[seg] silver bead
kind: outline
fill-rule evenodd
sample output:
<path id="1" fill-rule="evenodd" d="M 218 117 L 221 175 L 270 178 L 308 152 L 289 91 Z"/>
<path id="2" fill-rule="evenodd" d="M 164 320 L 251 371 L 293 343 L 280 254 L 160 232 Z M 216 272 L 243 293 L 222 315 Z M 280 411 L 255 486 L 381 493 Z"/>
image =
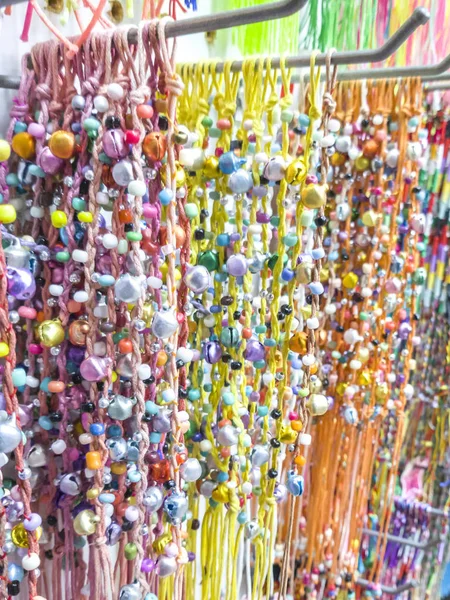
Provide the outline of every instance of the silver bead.
<path id="1" fill-rule="evenodd" d="M 130 303 L 134 303 L 142 296 L 144 289 L 142 282 L 139 278 L 126 273 L 117 280 L 114 287 L 115 298 L 120 301 Z"/>
<path id="2" fill-rule="evenodd" d="M 199 265 L 190 268 L 187 272 L 184 278 L 184 281 L 189 289 L 196 294 L 202 293 L 204 291 L 211 285 L 211 277 L 209 272 L 207 268 L 203 266 Z"/>
<path id="3" fill-rule="evenodd" d="M 159 311 L 154 316 L 151 327 L 152 333 L 157 337 L 163 339 L 168 339 L 177 331 L 178 327 L 178 323 L 177 319 L 175 315 L 172 311 L 167 311 L 163 312 Z"/>

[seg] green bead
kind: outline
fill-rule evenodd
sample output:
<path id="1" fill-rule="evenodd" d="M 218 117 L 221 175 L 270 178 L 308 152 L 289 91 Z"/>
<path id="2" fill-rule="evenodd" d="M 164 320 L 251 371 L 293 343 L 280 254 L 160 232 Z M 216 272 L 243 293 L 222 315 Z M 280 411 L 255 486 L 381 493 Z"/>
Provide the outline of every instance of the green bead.
<path id="1" fill-rule="evenodd" d="M 125 254 L 128 250 L 128 244 L 126 240 L 125 239 L 121 239 L 118 244 L 117 249 L 118 254 Z"/>
<path id="2" fill-rule="evenodd" d="M 201 123 L 203 127 L 207 128 L 211 128 L 213 121 L 209 116 L 205 116 L 202 120 Z"/>
<path id="3" fill-rule="evenodd" d="M 213 387 L 211 383 L 208 383 L 203 385 L 203 390 L 207 393 L 213 392 L 212 391 Z"/>
<path id="4" fill-rule="evenodd" d="M 112 163 L 112 159 L 109 157 L 103 152 L 102 151 L 99 155 L 99 161 L 104 164 L 111 165 Z"/>
<path id="5" fill-rule="evenodd" d="M 220 138 L 222 133 L 221 130 L 215 127 L 211 127 L 209 131 L 209 136 L 212 138 L 216 138 L 216 139 Z"/>
<path id="6" fill-rule="evenodd" d="M 308 396 L 309 394 L 309 388 L 305 387 L 306 388 L 300 388 L 299 395 L 300 397 L 304 398 Z"/>
<path id="7" fill-rule="evenodd" d="M 274 227 L 279 227 L 280 223 L 280 218 L 277 216 L 272 216 L 270 219 L 270 224 Z"/>
<path id="8" fill-rule="evenodd" d="M 291 247 L 295 246 L 295 245 L 298 241 L 298 236 L 294 234 L 291 233 L 283 237 L 283 242 L 286 246 Z"/>
<path id="9" fill-rule="evenodd" d="M 221 196 L 219 192 L 215 191 L 211 191 L 209 194 L 210 199 L 217 201 L 220 200 Z"/>
<path id="10" fill-rule="evenodd" d="M 186 203 L 184 209 L 185 207 L 185 212 L 187 217 L 192 220 L 193 219 L 198 216 L 199 213 L 197 204 L 193 203 Z"/>
<path id="11" fill-rule="evenodd" d="M 268 347 L 272 347 L 276 346 L 276 340 L 273 338 L 268 338 L 264 339 L 264 346 Z"/>
<path id="12" fill-rule="evenodd" d="M 210 250 L 205 251 L 199 254 L 197 262 L 198 264 L 207 268 L 209 272 L 216 271 L 219 267 L 219 256 L 217 252 Z"/>
<path id="13" fill-rule="evenodd" d="M 128 560 L 134 560 L 134 558 L 136 558 L 138 551 L 136 544 L 132 543 L 128 543 L 125 545 L 124 552 L 125 558 Z"/>
<path id="14" fill-rule="evenodd" d="M 126 233 L 126 235 L 127 239 L 132 242 L 138 242 L 142 240 L 142 235 L 140 232 L 130 231 Z"/>
<path id="15" fill-rule="evenodd" d="M 77 211 L 85 211 L 86 209 L 86 204 L 85 200 L 79 197 L 74 197 L 72 200 L 72 207 Z"/>
<path id="16" fill-rule="evenodd" d="M 256 152 L 256 144 L 253 142 L 252 142 L 248 144 L 248 147 L 247 152 L 250 154 L 255 154 Z"/>
<path id="17" fill-rule="evenodd" d="M 93 132 L 93 131 L 97 132 L 101 125 L 100 121 L 92 117 L 89 117 L 84 120 L 83 125 L 83 129 L 88 132 Z"/>
<path id="18" fill-rule="evenodd" d="M 128 330 L 123 330 L 119 332 L 114 334 L 113 337 L 113 341 L 116 345 L 121 339 L 128 337 Z"/>
<path id="19" fill-rule="evenodd" d="M 264 325 L 259 325 L 255 327 L 255 332 L 258 334 L 262 334 L 266 333 L 267 329 L 268 328 Z"/>
<path id="20" fill-rule="evenodd" d="M 213 412 L 213 408 L 212 404 L 207 403 L 205 404 L 204 404 L 202 409 L 204 413 L 209 414 L 210 414 Z"/>
<path id="21" fill-rule="evenodd" d="M 364 321 L 368 321 L 367 320 L 369 316 L 368 313 L 361 311 L 363 312 L 360 312 L 359 316 L 360 320 Z"/>
<path id="22" fill-rule="evenodd" d="M 293 117 L 293 112 L 289 110 L 283 110 L 281 113 L 281 121 L 286 123 L 290 123 L 292 121 Z"/>
<path id="23" fill-rule="evenodd" d="M 266 362 L 263 360 L 258 360 L 253 363 L 253 366 L 257 369 L 262 369 L 266 366 Z"/>
<path id="24" fill-rule="evenodd" d="M 70 253 L 67 251 L 61 251 L 56 253 L 55 257 L 58 262 L 68 262 L 70 259 Z"/>
<path id="25" fill-rule="evenodd" d="M 241 340 L 238 330 L 234 327 L 226 327 L 221 330 L 220 335 L 220 341 L 224 346 L 228 348 L 235 347 L 239 344 L 240 338 Z"/>
<path id="26" fill-rule="evenodd" d="M 250 224 L 250 220 L 248 219 L 243 219 L 243 224 L 248 227 Z"/>

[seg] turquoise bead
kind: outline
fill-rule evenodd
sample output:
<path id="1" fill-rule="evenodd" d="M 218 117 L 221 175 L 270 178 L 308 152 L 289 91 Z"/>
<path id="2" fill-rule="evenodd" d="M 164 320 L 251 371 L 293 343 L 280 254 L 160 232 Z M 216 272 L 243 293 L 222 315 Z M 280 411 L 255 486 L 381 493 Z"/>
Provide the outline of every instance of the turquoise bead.
<path id="1" fill-rule="evenodd" d="M 50 377 L 47 377 L 43 379 L 40 385 L 40 389 L 45 392 L 48 393 L 48 384 L 50 383 L 51 379 Z"/>
<path id="2" fill-rule="evenodd" d="M 14 126 L 14 133 L 19 133 L 27 131 L 27 124 L 22 122 L 16 122 Z"/>
<path id="3" fill-rule="evenodd" d="M 15 187 L 19 185 L 19 180 L 16 174 L 14 173 L 9 173 L 6 177 L 6 184 L 9 186 Z"/>
<path id="4" fill-rule="evenodd" d="M 223 483 L 227 481 L 228 481 L 229 477 L 227 473 L 222 471 L 220 471 L 217 476 L 217 480 L 219 483 Z"/>
<path id="5" fill-rule="evenodd" d="M 266 365 L 266 361 L 262 360 L 258 360 L 253 363 L 253 366 L 257 369 L 263 369 Z"/>
<path id="6" fill-rule="evenodd" d="M 98 283 L 103 287 L 108 287 L 114 285 L 115 281 L 116 281 L 114 277 L 113 276 L 108 274 L 104 274 L 99 277 Z"/>
<path id="7" fill-rule="evenodd" d="M 98 498 L 101 503 L 105 503 L 111 504 L 114 502 L 115 498 L 114 494 L 110 493 L 101 493 Z"/>
<path id="8" fill-rule="evenodd" d="M 30 165 L 28 172 L 32 175 L 39 178 L 45 178 L 46 174 L 45 173 L 39 166 L 35 165 Z"/>
<path id="9" fill-rule="evenodd" d="M 171 189 L 164 188 L 159 192 L 158 197 L 160 201 L 163 206 L 168 206 L 172 200 L 173 198 L 173 193 Z"/>
<path id="10" fill-rule="evenodd" d="M 81 536 L 78 536 L 74 537 L 74 547 L 80 549 L 86 546 L 87 544 L 87 539 Z"/>
<path id="11" fill-rule="evenodd" d="M 85 211 L 86 209 L 86 204 L 85 200 L 79 197 L 74 197 L 72 200 L 72 207 L 77 211 Z"/>
<path id="12" fill-rule="evenodd" d="M 226 348 L 235 347 L 239 344 L 240 339 L 240 335 L 238 331 L 235 327 L 226 327 L 221 330 L 220 336 L 220 341 Z"/>
<path id="13" fill-rule="evenodd" d="M 297 235 L 291 233 L 283 237 L 283 242 L 286 246 L 291 247 L 295 246 L 296 242 L 297 244 L 298 239 Z"/>
<path id="14" fill-rule="evenodd" d="M 201 395 L 201 393 L 199 389 L 197 388 L 190 388 L 188 392 L 188 399 L 191 401 L 195 401 L 200 399 Z"/>
<path id="15" fill-rule="evenodd" d="M 146 401 L 145 406 L 145 411 L 149 414 L 154 415 L 158 413 L 159 412 L 159 408 L 155 402 L 151 401 Z"/>
<path id="16" fill-rule="evenodd" d="M 161 440 L 162 434 L 158 432 L 151 432 L 149 437 L 150 441 L 150 443 L 154 443 L 156 444 L 160 442 Z"/>
<path id="17" fill-rule="evenodd" d="M 258 411 L 258 415 L 263 417 L 267 416 L 268 412 L 268 407 L 266 406 L 258 406 L 257 413 Z"/>
<path id="18" fill-rule="evenodd" d="M 274 347 L 276 344 L 276 340 L 273 338 L 266 338 L 264 341 L 264 345 L 268 347 Z"/>
<path id="19" fill-rule="evenodd" d="M 17 387 L 21 387 L 25 385 L 26 383 L 26 373 L 24 369 L 20 368 L 17 368 L 12 371 L 12 379 L 13 385 Z"/>
<path id="20" fill-rule="evenodd" d="M 244 512 L 240 512 L 237 517 L 237 520 L 240 525 L 242 525 L 246 523 L 248 519 L 247 516 L 248 515 Z"/>
<path id="21" fill-rule="evenodd" d="M 112 164 L 112 159 L 109 157 L 103 152 L 102 151 L 99 155 L 99 160 L 101 163 L 109 165 Z"/>
<path id="22" fill-rule="evenodd" d="M 199 213 L 197 205 L 194 203 L 186 203 L 185 206 L 185 211 L 186 215 L 189 219 L 193 219 L 198 216 Z"/>
<path id="23" fill-rule="evenodd" d="M 83 125 L 83 129 L 88 132 L 97 132 L 101 125 L 100 121 L 92 117 L 89 117 L 84 120 Z"/>
<path id="24" fill-rule="evenodd" d="M 209 136 L 212 138 L 220 138 L 222 133 L 221 130 L 215 127 L 213 127 L 209 129 Z"/>
<path id="25" fill-rule="evenodd" d="M 309 116 L 303 113 L 300 113 L 298 117 L 298 121 L 299 125 L 305 128 L 309 126 L 310 121 Z"/>
<path id="26" fill-rule="evenodd" d="M 268 328 L 264 325 L 259 325 L 255 327 L 255 332 L 258 334 L 262 334 L 266 333 L 267 329 Z"/>
<path id="27" fill-rule="evenodd" d="M 222 399 L 225 405 L 231 406 L 232 405 L 235 403 L 235 399 L 234 395 L 230 392 L 226 392 L 222 394 Z"/>
<path id="28" fill-rule="evenodd" d="M 41 416 L 40 418 L 39 416 L 38 422 L 41 428 L 47 431 L 50 431 L 53 427 L 53 425 L 49 417 L 45 416 Z"/>

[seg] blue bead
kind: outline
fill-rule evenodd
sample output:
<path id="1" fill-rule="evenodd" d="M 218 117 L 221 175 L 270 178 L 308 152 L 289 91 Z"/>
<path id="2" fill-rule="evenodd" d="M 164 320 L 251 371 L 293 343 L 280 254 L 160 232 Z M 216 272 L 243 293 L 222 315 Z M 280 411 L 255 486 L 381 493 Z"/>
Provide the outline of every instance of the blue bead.
<path id="1" fill-rule="evenodd" d="M 27 124 L 22 122 L 16 122 L 15 126 L 14 127 L 14 133 L 19 133 L 27 131 Z"/>
<path id="2" fill-rule="evenodd" d="M 49 377 L 47 377 L 43 379 L 40 385 L 40 389 L 45 392 L 48 393 L 48 385 L 51 380 L 51 378 Z"/>
<path id="3" fill-rule="evenodd" d="M 310 122 L 309 116 L 303 113 L 300 113 L 298 117 L 298 124 L 303 127 L 308 127 Z"/>
<path id="4" fill-rule="evenodd" d="M 210 308 L 210 312 L 213 314 L 218 314 L 222 312 L 222 307 L 219 305 L 212 305 Z"/>
<path id="5" fill-rule="evenodd" d="M 247 516 L 248 515 L 244 512 L 240 512 L 237 517 L 237 520 L 240 525 L 242 525 L 246 523 L 248 519 Z"/>
<path id="6" fill-rule="evenodd" d="M 191 439 L 192 439 L 193 442 L 199 442 L 203 440 L 204 438 L 203 434 L 201 432 L 197 432 L 193 434 Z"/>
<path id="7" fill-rule="evenodd" d="M 53 427 L 53 425 L 49 417 L 45 416 L 41 416 L 38 420 L 38 423 L 43 430 L 50 431 Z"/>
<path id="8" fill-rule="evenodd" d="M 161 440 L 162 434 L 158 432 L 151 432 L 149 436 L 150 443 L 159 443 Z"/>
<path id="9" fill-rule="evenodd" d="M 268 407 L 266 406 L 258 406 L 258 407 L 257 411 L 259 416 L 263 417 L 267 416 L 268 412 Z"/>
<path id="10" fill-rule="evenodd" d="M 112 286 L 115 282 L 116 281 L 114 277 L 113 276 L 108 274 L 105 274 L 100 276 L 98 281 L 99 285 L 103 287 L 107 287 Z"/>
<path id="11" fill-rule="evenodd" d="M 45 178 L 46 174 L 45 173 L 41 168 L 36 165 L 30 165 L 28 172 L 32 175 L 36 177 L 43 178 Z"/>
<path id="12" fill-rule="evenodd" d="M 101 503 L 108 503 L 112 504 L 115 500 L 115 495 L 110 493 L 101 493 L 98 498 Z"/>
<path id="13" fill-rule="evenodd" d="M 105 428 L 104 424 L 100 423 L 92 423 L 90 426 L 90 433 L 93 435 L 97 435 L 97 436 L 101 435 L 105 433 Z"/>
<path id="14" fill-rule="evenodd" d="M 159 412 L 159 408 L 154 401 L 146 401 L 145 405 L 145 409 L 148 414 L 154 415 L 158 413 Z"/>
<path id="15" fill-rule="evenodd" d="M 217 271 L 214 276 L 215 281 L 222 283 L 226 282 L 228 278 L 227 274 L 223 273 L 218 273 Z"/>
<path id="16" fill-rule="evenodd" d="M 172 190 L 165 188 L 159 192 L 158 196 L 160 201 L 163 206 L 167 206 L 169 205 L 173 198 L 173 194 Z"/>
<path id="17" fill-rule="evenodd" d="M 129 479 L 132 483 L 136 483 L 140 481 L 141 481 L 142 477 L 141 472 L 136 470 L 132 470 L 127 473 L 128 480 Z"/>
<path id="18" fill-rule="evenodd" d="M 121 435 L 121 427 L 117 425 L 110 425 L 107 430 L 107 432 L 106 434 L 108 438 L 116 437 L 120 437 Z"/>
<path id="19" fill-rule="evenodd" d="M 222 233 L 217 236 L 216 241 L 216 245 L 220 247 L 225 247 L 229 245 L 230 243 L 230 235 L 225 233 Z"/>
<path id="20" fill-rule="evenodd" d="M 3 194 L 0 194 L 0 203 L 3 203 L 4 198 Z"/>
<path id="21" fill-rule="evenodd" d="M 24 576 L 24 569 L 19 565 L 12 562 L 8 564 L 8 578 L 12 581 L 16 580 L 20 582 L 23 580 Z"/>
<path id="22" fill-rule="evenodd" d="M 71 126 L 73 133 L 80 133 L 81 131 L 81 124 L 79 123 L 73 123 Z"/>
<path id="23" fill-rule="evenodd" d="M 323 294 L 324 290 L 324 288 L 321 282 L 311 282 L 309 285 L 309 287 L 312 293 L 318 295 L 319 295 Z"/>
<path id="24" fill-rule="evenodd" d="M 287 282 L 292 280 L 294 278 L 295 274 L 296 273 L 292 270 L 288 268 L 284 268 L 281 274 L 281 278 L 285 281 Z"/>
<path id="25" fill-rule="evenodd" d="M 221 471 L 220 471 L 217 476 L 217 480 L 219 483 L 223 483 L 229 480 L 229 478 L 228 473 Z"/>

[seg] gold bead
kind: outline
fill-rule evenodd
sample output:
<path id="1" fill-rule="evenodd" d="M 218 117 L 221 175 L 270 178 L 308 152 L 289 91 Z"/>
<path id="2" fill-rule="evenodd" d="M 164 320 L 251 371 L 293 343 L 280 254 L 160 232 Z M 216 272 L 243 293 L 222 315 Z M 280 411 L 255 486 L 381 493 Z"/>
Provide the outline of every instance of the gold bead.
<path id="1" fill-rule="evenodd" d="M 280 429 L 280 432 L 278 437 L 281 442 L 287 444 L 293 443 L 296 441 L 297 437 L 297 432 L 293 431 L 290 425 L 282 425 Z"/>
<path id="2" fill-rule="evenodd" d="M 302 202 L 307 208 L 316 209 L 326 205 L 328 185 L 309 184 L 302 190 L 301 197 Z"/>
<path id="3" fill-rule="evenodd" d="M 82 510 L 75 518 L 73 522 L 73 527 L 76 533 L 81 536 L 91 535 L 95 533 L 97 524 L 100 519 L 96 516 L 94 512 L 90 510 Z"/>
<path id="4" fill-rule="evenodd" d="M 74 345 L 79 346 L 85 346 L 86 342 L 86 336 L 90 329 L 90 327 L 87 321 L 81 320 L 76 320 L 71 323 L 69 327 L 68 333 L 70 342 Z"/>
<path id="5" fill-rule="evenodd" d="M 25 160 L 30 160 L 35 154 L 35 138 L 27 132 L 20 132 L 15 135 L 12 139 L 12 148 L 16 154 L 20 157 Z"/>
<path id="6" fill-rule="evenodd" d="M 208 179 L 212 179 L 216 178 L 220 176 L 219 163 L 219 159 L 215 156 L 210 156 L 206 158 L 202 171 L 203 175 Z"/>
<path id="7" fill-rule="evenodd" d="M 73 133 L 67 131 L 59 130 L 52 134 L 49 140 L 48 145 L 53 155 L 61 159 L 70 159 L 73 155 L 75 147 L 75 138 Z"/>
<path id="8" fill-rule="evenodd" d="M 28 537 L 28 533 L 23 524 L 21 523 L 12 528 L 11 533 L 11 538 L 15 546 L 22 548 L 29 548 Z M 36 540 L 39 540 L 42 534 L 42 527 L 38 527 L 34 532 L 35 536 L 36 536 Z"/>
<path id="9" fill-rule="evenodd" d="M 292 185 L 298 185 L 302 183 L 306 176 L 306 167 L 304 161 L 300 160 L 295 160 L 290 163 L 286 169 L 285 177 L 287 182 Z"/>
<path id="10" fill-rule="evenodd" d="M 64 341 L 65 335 L 64 329 L 59 319 L 52 320 L 48 320 L 44 321 L 39 325 L 38 330 L 38 334 L 42 345 L 48 348 L 56 346 L 60 344 Z"/>
<path id="11" fill-rule="evenodd" d="M 167 139 L 162 133 L 158 132 L 151 132 L 146 135 L 143 141 L 142 148 L 144 154 L 151 160 L 155 162 L 157 161 L 161 161 L 165 155 L 167 148 Z"/>
<path id="12" fill-rule="evenodd" d="M 153 550 L 158 554 L 162 554 L 163 553 L 166 546 L 172 541 L 172 536 L 168 533 L 166 533 L 161 536 L 155 539 L 155 540 L 152 545 Z"/>

